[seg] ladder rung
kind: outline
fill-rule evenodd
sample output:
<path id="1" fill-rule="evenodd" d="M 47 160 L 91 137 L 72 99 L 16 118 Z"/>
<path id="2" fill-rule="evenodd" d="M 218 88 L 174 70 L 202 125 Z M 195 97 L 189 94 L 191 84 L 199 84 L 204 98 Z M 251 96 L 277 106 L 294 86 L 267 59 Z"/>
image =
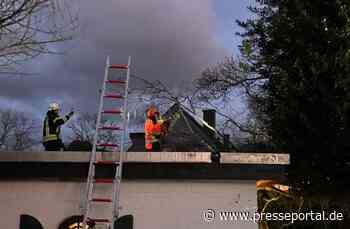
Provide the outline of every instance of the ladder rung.
<path id="1" fill-rule="evenodd" d="M 122 128 L 115 126 L 103 126 L 98 129 L 105 130 L 122 130 Z"/>
<path id="2" fill-rule="evenodd" d="M 123 112 L 120 110 L 105 110 L 103 111 L 102 112 L 102 113 L 107 114 L 120 114 Z"/>
<path id="3" fill-rule="evenodd" d="M 104 97 L 107 98 L 112 98 L 121 99 L 124 97 L 122 95 L 118 94 L 105 94 Z"/>
<path id="4" fill-rule="evenodd" d="M 118 147 L 119 145 L 118 144 L 108 143 L 101 143 L 97 144 L 97 146 L 102 147 Z"/>
<path id="5" fill-rule="evenodd" d="M 127 81 L 119 80 L 107 80 L 106 83 L 119 84 L 125 84 L 126 82 Z"/>
<path id="6" fill-rule="evenodd" d="M 113 183 L 113 179 L 109 179 L 99 178 L 100 179 L 95 179 L 95 183 Z"/>
<path id="7" fill-rule="evenodd" d="M 106 198 L 94 198 L 90 200 L 93 202 L 108 202 L 108 203 L 112 202 L 112 199 Z"/>
<path id="8" fill-rule="evenodd" d="M 110 220 L 109 219 L 99 218 L 88 218 L 88 221 L 96 223 L 110 223 Z"/>
<path id="9" fill-rule="evenodd" d="M 97 161 L 93 163 L 96 165 L 111 165 L 115 164 L 116 165 L 120 163 L 116 161 Z"/>
<path id="10" fill-rule="evenodd" d="M 114 69 L 128 69 L 128 65 L 126 64 L 113 64 L 115 65 L 110 65 L 109 68 Z"/>

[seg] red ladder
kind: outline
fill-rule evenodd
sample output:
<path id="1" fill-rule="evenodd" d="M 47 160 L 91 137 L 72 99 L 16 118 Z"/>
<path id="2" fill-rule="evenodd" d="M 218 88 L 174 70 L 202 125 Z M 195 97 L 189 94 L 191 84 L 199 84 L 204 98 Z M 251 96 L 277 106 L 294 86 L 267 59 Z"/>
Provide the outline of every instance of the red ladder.
<path id="1" fill-rule="evenodd" d="M 100 99 L 96 128 L 94 139 L 93 148 L 90 157 L 89 170 L 86 185 L 85 202 L 83 212 L 83 229 L 89 224 L 106 224 L 110 226 L 108 228 L 114 229 L 114 222 L 119 218 L 120 203 L 119 199 L 122 174 L 123 156 L 125 153 L 124 144 L 125 144 L 127 125 L 127 105 L 131 58 L 128 59 L 128 64 L 123 64 L 111 65 L 109 61 L 109 56 L 107 58 L 104 77 Z M 95 203 L 112 204 L 112 209 L 113 209 L 109 218 L 100 218 L 91 216 L 91 210 Z M 119 152 L 119 158 L 115 161 L 111 161 L 97 160 L 96 154 L 97 150 L 97 147 L 111 148 L 115 152 Z M 119 144 L 112 142 L 99 142 L 100 131 L 108 131 L 121 132 L 122 134 L 121 140 Z M 115 166 L 116 168 L 115 176 L 110 179 L 106 179 L 96 178 L 95 174 L 97 168 L 102 166 Z M 120 115 L 122 122 L 122 127 L 109 125 L 110 126 L 105 126 L 101 125 L 101 120 L 103 115 Z M 95 197 L 94 192 L 100 184 L 107 184 L 112 185 L 112 195 L 105 197 Z M 123 107 L 118 109 L 115 108 L 111 109 L 105 109 L 104 99 L 123 100 Z M 109 73 L 110 69 L 126 71 L 126 77 L 124 80 L 118 79 L 109 79 Z M 123 93 L 106 93 L 107 86 L 111 84 L 116 85 L 121 85 L 124 89 Z"/>

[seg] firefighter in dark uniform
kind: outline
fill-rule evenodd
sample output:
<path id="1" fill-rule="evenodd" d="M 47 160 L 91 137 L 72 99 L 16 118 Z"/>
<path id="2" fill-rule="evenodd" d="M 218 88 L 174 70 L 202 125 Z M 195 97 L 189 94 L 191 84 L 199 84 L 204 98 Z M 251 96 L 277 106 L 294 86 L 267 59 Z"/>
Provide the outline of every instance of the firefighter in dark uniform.
<path id="1" fill-rule="evenodd" d="M 64 116 L 60 117 L 59 114 L 59 106 L 57 103 L 53 103 L 49 105 L 49 109 L 46 115 L 43 125 L 43 144 L 45 148 L 46 151 L 59 151 L 62 149 L 64 149 L 64 145 L 60 137 L 60 127 L 64 124 L 73 116 L 74 112 L 72 111 Z"/>

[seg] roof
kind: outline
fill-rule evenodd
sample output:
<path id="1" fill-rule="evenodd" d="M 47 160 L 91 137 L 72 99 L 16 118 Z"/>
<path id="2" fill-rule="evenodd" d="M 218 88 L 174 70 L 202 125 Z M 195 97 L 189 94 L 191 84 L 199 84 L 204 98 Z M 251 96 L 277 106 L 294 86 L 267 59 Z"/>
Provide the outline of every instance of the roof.
<path id="1" fill-rule="evenodd" d="M 179 104 L 174 104 L 163 114 L 163 118 L 170 121 L 169 133 L 162 139 L 162 151 L 187 151 L 200 152 L 205 151 L 209 152 L 216 151 L 224 151 L 226 150 L 235 151 L 235 148 L 232 143 L 228 142 L 228 147 L 224 147 L 223 136 L 219 131 L 209 125 L 203 120 L 183 107 Z M 138 139 L 135 137 L 136 133 L 131 133 L 130 136 L 133 141 L 133 143 L 129 151 L 144 151 L 144 142 L 142 142 L 142 147 L 140 139 L 143 133 L 137 133 Z"/>
<path id="2" fill-rule="evenodd" d="M 144 132 L 132 132 L 134 133 L 130 133 L 129 136 L 131 141 L 131 145 L 128 149 L 128 152 L 140 152 L 145 151 L 145 136 Z"/>

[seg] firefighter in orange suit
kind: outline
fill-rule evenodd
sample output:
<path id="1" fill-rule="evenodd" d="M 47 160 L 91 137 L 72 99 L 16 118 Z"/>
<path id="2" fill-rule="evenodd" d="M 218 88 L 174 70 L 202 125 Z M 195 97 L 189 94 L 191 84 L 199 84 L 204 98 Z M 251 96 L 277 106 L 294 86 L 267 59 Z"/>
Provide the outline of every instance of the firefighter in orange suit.
<path id="1" fill-rule="evenodd" d="M 145 130 L 145 147 L 147 151 L 160 151 L 160 144 L 161 130 L 161 126 L 163 121 L 160 118 L 159 112 L 158 112 L 156 108 L 152 106 L 147 111 L 147 117 L 144 128 Z"/>

